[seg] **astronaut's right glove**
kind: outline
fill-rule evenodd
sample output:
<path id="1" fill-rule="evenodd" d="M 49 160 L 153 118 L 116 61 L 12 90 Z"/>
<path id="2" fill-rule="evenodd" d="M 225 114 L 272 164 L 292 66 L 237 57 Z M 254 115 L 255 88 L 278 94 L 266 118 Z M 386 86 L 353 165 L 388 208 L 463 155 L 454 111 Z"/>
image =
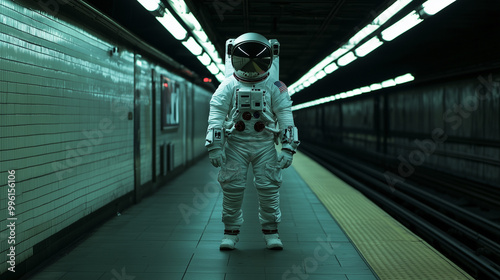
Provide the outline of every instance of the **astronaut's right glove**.
<path id="1" fill-rule="evenodd" d="M 279 164 L 281 169 L 284 169 L 289 167 L 292 163 L 293 159 L 293 155 L 292 151 L 286 149 L 282 149 L 281 153 L 278 156 L 278 164 Z"/>
<path id="2" fill-rule="evenodd" d="M 211 164 L 215 167 L 220 167 L 225 160 L 225 156 L 221 148 L 217 148 L 219 149 L 214 149 L 209 151 L 209 158 L 211 162 Z"/>

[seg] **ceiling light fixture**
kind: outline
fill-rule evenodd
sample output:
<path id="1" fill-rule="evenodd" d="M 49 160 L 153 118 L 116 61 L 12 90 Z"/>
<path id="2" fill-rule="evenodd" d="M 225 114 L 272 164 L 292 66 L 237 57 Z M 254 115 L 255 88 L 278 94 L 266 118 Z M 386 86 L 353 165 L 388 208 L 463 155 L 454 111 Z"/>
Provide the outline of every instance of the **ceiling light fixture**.
<path id="1" fill-rule="evenodd" d="M 192 54 L 196 56 L 199 61 L 220 81 L 224 79 L 223 73 L 225 68 L 218 53 L 194 15 L 190 11 L 183 0 L 167 0 L 174 13 L 183 21 L 179 22 L 173 14 L 164 5 L 160 0 L 137 0 L 144 8 L 154 14 L 157 20 L 171 33 L 173 37 L 181 42 Z"/>
<path id="2" fill-rule="evenodd" d="M 390 87 L 409 82 L 414 80 L 413 74 L 408 73 L 407 74 L 391 79 L 384 81 L 380 83 L 376 83 L 369 86 L 366 86 L 348 91 L 325 97 L 292 106 L 292 111 L 310 107 L 322 104 L 336 100 L 343 99 L 351 97 L 378 90 L 384 88 Z"/>
<path id="3" fill-rule="evenodd" d="M 311 76 L 315 76 L 318 72 L 323 71 L 327 74 L 330 74 L 339 68 L 347 65 L 353 61 L 358 57 L 364 57 L 382 45 L 386 42 L 391 41 L 412 28 L 424 20 L 421 18 L 420 14 L 434 15 L 457 0 L 430 0 L 419 6 L 398 21 L 382 31 L 377 31 L 380 27 L 388 22 L 400 12 L 404 8 L 413 1 L 411 0 L 397 0 L 379 15 L 371 22 L 349 39 L 347 43 L 343 45 L 311 69 L 303 76 L 288 87 L 290 96 L 294 94 L 311 85 L 311 83 L 304 87 L 303 83 L 309 80 Z M 372 39 L 364 40 L 372 35 Z M 349 52 L 351 54 L 344 55 Z"/>
<path id="4" fill-rule="evenodd" d="M 172 35 L 175 39 L 179 40 L 183 40 L 187 37 L 187 32 L 184 28 L 167 9 L 165 12 L 163 16 L 161 17 L 156 17 L 156 18 Z"/>
<path id="5" fill-rule="evenodd" d="M 154 11 L 158 10 L 160 6 L 159 5 L 160 1 L 158 0 L 138 0 L 139 3 L 147 10 L 151 12 Z"/>
<path id="6" fill-rule="evenodd" d="M 339 67 L 340 66 L 345 66 L 357 59 L 357 58 L 353 52 L 350 52 L 340 58 L 337 63 Z"/>
<path id="7" fill-rule="evenodd" d="M 300 86 L 304 81 L 308 80 L 311 75 L 315 75 L 319 71 L 323 70 L 328 74 L 329 74 L 338 69 L 338 66 L 344 66 L 353 61 L 343 65 L 338 64 L 334 66 L 329 63 L 337 60 L 346 53 L 350 51 L 366 38 L 375 32 L 379 27 L 385 23 L 395 15 L 402 9 L 408 5 L 413 0 L 398 0 L 385 10 L 370 23 L 359 31 L 352 37 L 348 41 L 348 42 L 328 56 L 321 62 L 319 63 L 293 84 L 288 87 L 290 96 L 301 90 Z M 353 58 L 351 56 L 343 58 L 347 60 L 343 63 L 348 62 L 347 58 Z M 363 54 L 363 49 L 359 51 Z M 365 49 L 366 54 L 365 55 L 369 53 Z M 329 70 L 325 68 L 329 66 Z M 378 46 L 373 49 L 370 52 L 374 50 Z"/>
<path id="8" fill-rule="evenodd" d="M 182 41 L 182 43 L 193 55 L 197 56 L 202 54 L 203 50 L 201 46 L 197 43 L 193 37 L 189 37 L 188 40 L 184 41 Z"/>
<path id="9" fill-rule="evenodd" d="M 203 53 L 202 55 L 198 55 L 197 57 L 204 66 L 208 66 L 211 62 L 211 60 L 209 56 L 208 57 L 207 53 Z"/>
<path id="10" fill-rule="evenodd" d="M 457 0 L 430 0 L 422 4 L 423 11 L 427 14 L 430 15 L 434 15 L 440 11 L 445 8 L 449 5 L 456 1 Z"/>
<path id="11" fill-rule="evenodd" d="M 355 54 L 359 57 L 363 57 L 365 56 L 383 44 L 383 42 L 377 37 L 373 37 L 373 38 L 367 41 L 367 42 L 360 46 L 355 50 Z"/>
<path id="12" fill-rule="evenodd" d="M 386 41 L 391 41 L 418 24 L 424 20 L 422 19 L 421 19 L 419 14 L 415 11 L 414 11 L 409 14 L 394 24 L 382 31 L 381 34 L 382 39 Z"/>

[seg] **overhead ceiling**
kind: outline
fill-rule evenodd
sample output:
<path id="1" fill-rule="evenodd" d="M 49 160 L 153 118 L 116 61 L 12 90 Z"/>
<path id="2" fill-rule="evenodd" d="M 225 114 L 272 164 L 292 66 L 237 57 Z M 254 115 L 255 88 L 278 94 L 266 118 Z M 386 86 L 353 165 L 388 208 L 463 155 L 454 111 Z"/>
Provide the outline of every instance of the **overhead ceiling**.
<path id="1" fill-rule="evenodd" d="M 339 0 L 335 1 L 327 0 L 320 1 L 294 0 L 276 0 L 272 1 L 262 0 L 204 1 L 187 0 L 186 3 L 205 29 L 212 41 L 222 52 L 226 39 L 236 37 L 245 32 L 257 32 L 269 39 L 276 39 L 281 43 L 280 64 L 280 77 L 285 83 L 290 84 L 300 78 L 305 72 L 341 46 L 348 39 L 367 24 L 394 0 Z"/>
<path id="2" fill-rule="evenodd" d="M 320 80 L 311 86 L 295 94 L 292 98 L 295 104 L 378 82 L 411 72 L 417 79 L 427 79 L 465 72 L 485 70 L 500 67 L 500 15 L 500 0 L 458 0 L 436 15 L 429 18 L 406 33 L 392 41 L 385 44 L 366 57 L 361 58 Z M 339 48 L 360 29 L 369 23 L 381 12 L 391 5 L 396 0 L 326 0 L 320 1 L 292 0 L 185 0 L 186 4 L 196 17 L 223 58 L 226 39 L 235 37 L 249 31 L 260 33 L 270 39 L 276 39 L 281 43 L 280 64 L 280 80 L 289 85 L 296 81 L 310 69 L 328 55 Z M 193 56 L 158 23 L 150 13 L 144 10 L 136 0 L 86 0 L 104 13 L 115 19 L 138 36 L 187 67 L 202 76 L 212 76 L 198 60 Z"/>

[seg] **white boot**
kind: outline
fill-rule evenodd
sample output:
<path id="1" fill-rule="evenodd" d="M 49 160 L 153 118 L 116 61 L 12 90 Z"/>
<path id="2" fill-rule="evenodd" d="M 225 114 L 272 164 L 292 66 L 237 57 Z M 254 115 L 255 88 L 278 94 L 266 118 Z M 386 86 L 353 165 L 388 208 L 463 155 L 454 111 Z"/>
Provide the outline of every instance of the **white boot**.
<path id="1" fill-rule="evenodd" d="M 232 250 L 235 248 L 235 244 L 239 241 L 239 239 L 238 235 L 234 235 L 224 234 L 224 236 L 220 245 L 220 250 Z"/>
<path id="2" fill-rule="evenodd" d="M 280 239 L 279 240 L 279 236 L 276 232 L 275 234 L 264 234 L 264 240 L 265 238 L 267 248 L 273 250 L 281 250 L 283 249 L 283 245 Z"/>

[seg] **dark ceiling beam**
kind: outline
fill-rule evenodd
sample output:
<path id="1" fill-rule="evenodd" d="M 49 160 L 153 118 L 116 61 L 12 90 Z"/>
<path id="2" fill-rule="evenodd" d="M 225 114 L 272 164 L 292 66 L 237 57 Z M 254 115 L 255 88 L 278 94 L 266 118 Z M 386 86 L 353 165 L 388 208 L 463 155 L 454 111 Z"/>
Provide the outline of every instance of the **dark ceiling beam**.
<path id="1" fill-rule="evenodd" d="M 242 32 L 242 33 L 251 31 L 250 30 L 250 26 L 249 21 L 250 21 L 249 16 L 249 11 L 248 0 L 243 0 L 243 9 L 244 27 L 244 32 Z"/>

